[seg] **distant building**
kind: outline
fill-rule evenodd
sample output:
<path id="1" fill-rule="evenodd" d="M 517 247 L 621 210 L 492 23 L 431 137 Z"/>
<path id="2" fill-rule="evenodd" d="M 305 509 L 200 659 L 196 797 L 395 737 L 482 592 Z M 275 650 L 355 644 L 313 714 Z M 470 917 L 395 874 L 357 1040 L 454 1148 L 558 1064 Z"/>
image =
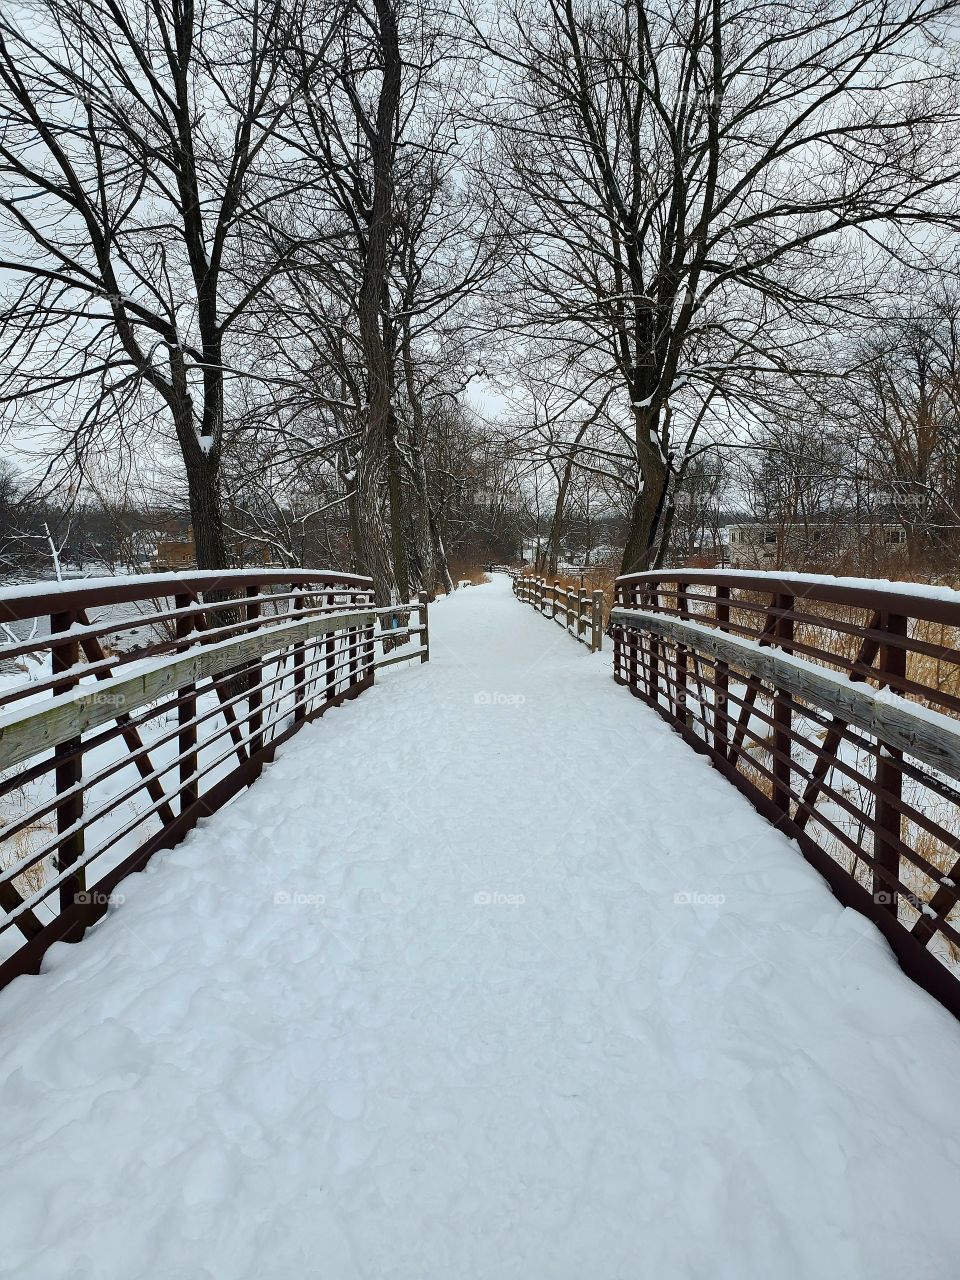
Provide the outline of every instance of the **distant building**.
<path id="1" fill-rule="evenodd" d="M 152 563 L 154 569 L 160 571 L 172 571 L 196 567 L 196 550 L 192 527 L 188 526 L 184 537 L 158 540 Z"/>
<path id="2" fill-rule="evenodd" d="M 796 568 L 805 562 L 818 563 L 834 559 L 857 547 L 864 534 L 863 527 L 841 522 L 817 523 L 754 521 L 728 525 L 723 529 L 727 563 L 734 568 L 763 568 L 786 562 Z M 870 526 L 869 535 L 890 551 L 906 550 L 908 532 L 902 524 L 891 523 Z"/>

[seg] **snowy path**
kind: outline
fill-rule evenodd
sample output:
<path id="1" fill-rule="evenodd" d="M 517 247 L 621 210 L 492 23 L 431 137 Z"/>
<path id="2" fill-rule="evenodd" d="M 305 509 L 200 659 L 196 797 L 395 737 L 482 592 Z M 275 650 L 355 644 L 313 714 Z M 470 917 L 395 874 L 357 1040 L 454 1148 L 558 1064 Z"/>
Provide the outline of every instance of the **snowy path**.
<path id="1" fill-rule="evenodd" d="M 840 907 L 798 854 L 723 780 L 610 678 L 609 653 L 594 657 L 513 597 L 504 579 L 441 603 L 431 614 L 433 662 L 391 671 L 372 692 L 300 733 L 255 788 L 124 888 L 128 900 L 78 948 L 53 950 L 44 975 L 1 992 L 0 1273 L 30 1280 L 513 1280 L 933 1280 L 960 1268 L 956 1211 L 960 1034 L 954 1021 L 901 974 L 873 928 Z"/>

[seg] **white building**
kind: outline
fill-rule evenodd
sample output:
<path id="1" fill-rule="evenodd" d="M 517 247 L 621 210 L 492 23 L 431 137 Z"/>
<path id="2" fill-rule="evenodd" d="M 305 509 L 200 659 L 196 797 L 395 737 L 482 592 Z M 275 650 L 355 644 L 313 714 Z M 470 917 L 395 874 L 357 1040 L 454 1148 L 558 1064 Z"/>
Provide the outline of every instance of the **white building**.
<path id="1" fill-rule="evenodd" d="M 861 527 L 839 522 L 816 524 L 754 521 L 727 525 L 723 531 L 727 563 L 734 568 L 753 568 L 774 567 L 789 561 L 791 566 L 799 568 L 804 561 L 815 563 L 836 558 L 855 547 L 865 533 Z M 907 543 L 907 531 L 903 525 L 891 523 L 870 526 L 868 534 L 891 550 L 904 550 Z"/>

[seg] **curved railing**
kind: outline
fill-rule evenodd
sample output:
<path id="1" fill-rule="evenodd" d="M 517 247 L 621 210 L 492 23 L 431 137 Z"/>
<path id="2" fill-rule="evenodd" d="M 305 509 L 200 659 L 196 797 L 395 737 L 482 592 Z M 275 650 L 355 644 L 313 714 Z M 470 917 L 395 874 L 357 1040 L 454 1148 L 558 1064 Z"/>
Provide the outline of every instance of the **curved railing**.
<path id="1" fill-rule="evenodd" d="M 518 600 L 530 604 L 539 612 L 564 627 L 571 636 L 589 647 L 591 653 L 602 649 L 604 594 L 602 590 L 587 591 L 582 587 L 565 587 L 558 580 L 551 584 L 544 577 L 518 574 L 513 577 L 512 590 Z"/>
<path id="2" fill-rule="evenodd" d="M 35 584 L 0 590 L 0 985 L 37 969 L 45 950 L 55 941 L 76 939 L 118 898 L 117 886 L 158 850 L 176 844 L 197 823 L 254 780 L 279 746 L 306 723 L 371 686 L 377 666 L 428 654 L 426 598 L 401 610 L 376 608 L 371 579 L 337 571 L 237 570 Z M 419 648 L 402 647 L 417 636 Z"/>
<path id="3" fill-rule="evenodd" d="M 960 1017 L 960 788 L 960 593 L 937 587 L 810 575 L 691 570 L 642 573 L 618 578 L 611 620 L 615 678 L 655 709 L 801 847 L 804 856 L 825 876 L 838 898 L 874 920 L 888 938 L 904 969 Z"/>

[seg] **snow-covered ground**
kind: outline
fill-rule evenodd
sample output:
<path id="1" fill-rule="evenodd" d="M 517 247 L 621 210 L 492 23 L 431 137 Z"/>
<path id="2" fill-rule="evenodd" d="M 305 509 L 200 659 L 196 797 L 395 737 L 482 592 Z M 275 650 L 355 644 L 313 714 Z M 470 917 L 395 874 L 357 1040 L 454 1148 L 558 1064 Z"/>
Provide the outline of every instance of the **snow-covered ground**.
<path id="1" fill-rule="evenodd" d="M 122 888 L 126 901 L 78 947 L 53 949 L 39 978 L 20 979 L 0 995 L 1 1274 L 36 1280 L 400 1280 L 892 1280 L 949 1276 L 960 1263 L 955 1211 L 960 1139 L 955 1103 L 960 1067 L 960 1027 L 902 974 L 873 927 L 840 907 L 795 850 L 675 735 L 610 679 L 609 653 L 594 656 L 511 594 L 508 580 L 444 600 L 431 614 L 432 663 L 386 671 L 375 689 L 299 734 L 253 789 Z"/>

